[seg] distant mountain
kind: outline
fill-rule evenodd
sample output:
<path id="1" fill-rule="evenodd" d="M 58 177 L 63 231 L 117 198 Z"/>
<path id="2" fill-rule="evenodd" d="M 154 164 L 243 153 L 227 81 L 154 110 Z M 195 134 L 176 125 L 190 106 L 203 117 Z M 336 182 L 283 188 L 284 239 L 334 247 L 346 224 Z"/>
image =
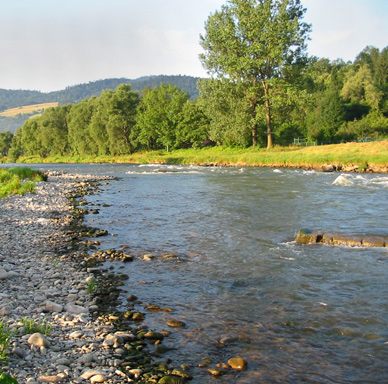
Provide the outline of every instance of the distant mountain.
<path id="1" fill-rule="evenodd" d="M 137 79 L 131 79 L 121 78 L 100 80 L 68 87 L 66 89 L 54 92 L 44 93 L 38 91 L 18 90 L 10 90 L 0 89 L 0 112 L 10 108 L 21 107 L 19 106 L 51 102 L 59 102 L 61 105 L 73 103 L 77 103 L 84 99 L 94 96 L 99 96 L 103 90 L 110 89 L 114 89 L 120 84 L 126 83 L 131 84 L 133 90 L 141 90 L 148 87 L 153 88 L 161 83 L 169 83 L 187 91 L 194 100 L 198 95 L 196 84 L 199 78 L 195 77 L 178 75 L 176 76 L 158 75 L 160 76 L 151 76 L 141 77 Z"/>

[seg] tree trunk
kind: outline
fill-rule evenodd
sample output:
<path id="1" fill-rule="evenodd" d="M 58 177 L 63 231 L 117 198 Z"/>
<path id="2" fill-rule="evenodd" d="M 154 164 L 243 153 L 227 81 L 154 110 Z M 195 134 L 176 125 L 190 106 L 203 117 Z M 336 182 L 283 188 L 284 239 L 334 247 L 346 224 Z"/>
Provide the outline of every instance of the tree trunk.
<path id="1" fill-rule="evenodd" d="M 255 122 L 254 125 L 251 130 L 252 136 L 252 145 L 253 147 L 257 147 L 258 143 L 257 133 L 258 133 L 257 123 Z M 251 114 L 252 121 L 256 121 L 256 111 L 257 103 L 256 99 L 252 98 L 248 101 L 250 102 Z"/>
<path id="2" fill-rule="evenodd" d="M 273 148 L 273 144 L 272 125 L 271 106 L 269 96 L 269 88 L 268 84 L 264 83 L 265 101 L 266 110 L 267 130 L 267 149 Z"/>
<path id="3" fill-rule="evenodd" d="M 255 125 L 252 129 L 252 145 L 253 147 L 257 147 L 258 143 L 257 134 L 257 126 L 255 123 Z"/>

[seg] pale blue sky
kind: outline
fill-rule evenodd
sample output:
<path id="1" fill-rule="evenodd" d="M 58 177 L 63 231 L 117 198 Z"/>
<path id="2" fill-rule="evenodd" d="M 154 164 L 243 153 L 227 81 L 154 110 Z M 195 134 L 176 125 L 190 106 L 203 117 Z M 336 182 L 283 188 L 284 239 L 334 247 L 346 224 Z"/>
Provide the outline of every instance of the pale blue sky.
<path id="1" fill-rule="evenodd" d="M 11 89 L 32 89 L 44 91 L 58 90 L 73 85 L 101 79 L 118 77 L 135 78 L 146 75 L 178 75 L 207 76 L 198 59 L 201 48 L 199 44 L 199 34 L 204 32 L 203 27 L 209 15 L 224 4 L 225 0 L 110 0 L 0 0 L 0 88 Z M 354 60 L 358 53 L 369 44 L 381 49 L 388 46 L 388 0 L 302 0 L 303 5 L 308 9 L 305 20 L 314 25 L 309 44 L 309 54 L 334 59 Z"/>

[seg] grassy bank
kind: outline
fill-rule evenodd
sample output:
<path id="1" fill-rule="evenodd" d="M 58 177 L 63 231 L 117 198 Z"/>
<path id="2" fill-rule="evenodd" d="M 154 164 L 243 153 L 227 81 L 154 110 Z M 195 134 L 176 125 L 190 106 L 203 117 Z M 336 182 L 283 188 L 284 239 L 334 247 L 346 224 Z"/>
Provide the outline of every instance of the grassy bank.
<path id="1" fill-rule="evenodd" d="M 35 182 L 42 181 L 47 179 L 41 172 L 27 168 L 11 168 L 10 169 L 0 168 L 0 198 L 6 198 L 10 194 L 18 194 L 22 195 L 28 192 L 34 192 L 35 186 Z"/>
<path id="2" fill-rule="evenodd" d="M 309 168 L 316 168 L 326 164 L 331 164 L 340 167 L 358 166 L 362 169 L 369 167 L 384 171 L 388 164 L 388 140 L 376 142 L 364 143 L 349 143 L 311 147 L 277 147 L 271 150 L 256 148 L 241 149 L 217 147 L 198 149 L 183 149 L 170 152 L 162 151 L 141 152 L 130 155 L 112 157 L 108 156 L 102 156 L 48 157 L 43 159 L 38 157 L 30 157 L 20 158 L 18 162 L 27 163 L 90 163 L 94 162 L 111 163 L 155 163 L 178 164 L 191 164 L 202 165 L 206 164 L 236 166 L 263 166 Z"/>

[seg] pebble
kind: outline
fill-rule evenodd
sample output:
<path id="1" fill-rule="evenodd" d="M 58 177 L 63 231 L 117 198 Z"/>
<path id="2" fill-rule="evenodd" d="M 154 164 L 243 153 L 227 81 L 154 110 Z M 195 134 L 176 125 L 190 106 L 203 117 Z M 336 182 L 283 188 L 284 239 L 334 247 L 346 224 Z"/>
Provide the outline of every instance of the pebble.
<path id="1" fill-rule="evenodd" d="M 0 321 L 4 319 L 14 333 L 9 350 L 7 372 L 20 383 L 64 383 L 81 384 L 106 382 L 112 384 L 145 380 L 152 375 L 144 362 L 151 361 L 151 354 L 142 351 L 150 344 L 160 345 L 167 332 L 150 331 L 141 325 L 146 315 L 136 312 L 131 316 L 132 326 L 116 333 L 115 325 L 120 319 L 116 314 L 107 316 L 94 315 L 101 309 L 95 297 L 88 292 L 88 283 L 104 273 L 100 269 L 82 262 L 80 271 L 80 256 L 72 245 L 75 235 L 69 229 L 74 219 L 74 207 L 67 198 L 83 183 L 85 188 L 89 188 L 89 182 L 98 180 L 97 176 L 52 174 L 47 182 L 36 184 L 36 193 L 0 199 Z M 179 384 L 187 381 L 183 378 L 158 371 L 154 382 Z M 31 334 L 20 322 L 22 317 L 41 325 L 50 326 L 46 336 L 44 330 Z M 135 295 L 129 295 L 127 301 L 130 306 L 138 300 Z M 98 235 L 106 235 L 106 231 L 98 231 Z"/>
<path id="2" fill-rule="evenodd" d="M 104 365 L 104 361 L 113 360 L 114 348 L 111 352 L 100 348 L 103 339 L 101 333 L 105 326 L 103 322 L 90 318 L 89 307 L 98 310 L 94 298 L 86 291 L 86 281 L 93 281 L 92 272 L 80 271 L 78 265 L 68 260 L 62 260 L 60 255 L 68 253 L 71 235 L 67 235 L 66 228 L 72 220 L 73 209 L 66 195 L 76 188 L 81 180 L 90 181 L 97 178 L 93 176 L 61 175 L 49 178 L 48 182 L 36 184 L 36 193 L 22 196 L 16 195 L 0 200 L 0 242 L 1 246 L 0 263 L 0 321 L 4 319 L 10 328 L 17 331 L 11 341 L 8 357 L 9 362 L 7 372 L 17 379 L 19 383 L 46 383 L 65 382 L 80 383 L 85 381 L 80 377 L 86 364 L 96 364 L 103 369 L 93 373 L 88 379 L 93 378 L 96 383 L 105 381 L 108 372 L 114 373 L 116 368 Z M 38 324 L 50 324 L 51 330 L 48 336 L 38 332 L 27 334 L 19 322 L 22 317 L 33 320 Z M 95 351 L 88 350 L 93 344 Z M 104 338 L 110 333 L 108 328 Z M 82 341 L 83 346 L 76 345 Z M 122 379 L 118 377 L 118 384 Z"/>
<path id="3" fill-rule="evenodd" d="M 228 360 L 228 365 L 232 368 L 236 370 L 243 370 L 245 367 L 245 361 L 241 358 L 235 357 L 237 358 L 232 358 Z"/>
<path id="4" fill-rule="evenodd" d="M 34 333 L 29 337 L 28 342 L 30 344 L 37 347 L 47 347 L 50 345 L 49 342 L 45 336 L 39 333 Z"/>

